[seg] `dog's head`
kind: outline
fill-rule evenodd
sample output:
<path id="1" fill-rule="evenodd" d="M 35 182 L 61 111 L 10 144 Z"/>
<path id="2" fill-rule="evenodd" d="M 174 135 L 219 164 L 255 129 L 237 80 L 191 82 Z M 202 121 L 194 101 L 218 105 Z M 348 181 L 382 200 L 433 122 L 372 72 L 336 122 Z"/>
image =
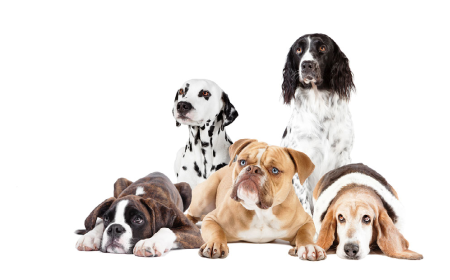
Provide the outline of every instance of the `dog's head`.
<path id="1" fill-rule="evenodd" d="M 177 92 L 175 97 L 174 106 L 172 112 L 178 126 L 181 124 L 192 126 L 202 126 L 208 123 L 210 123 L 222 121 L 222 126 L 226 126 L 230 124 L 238 117 L 238 113 L 230 101 L 227 94 L 215 83 L 211 81 L 202 79 L 196 79 L 185 82 Z"/>
<path id="2" fill-rule="evenodd" d="M 85 226 L 87 231 L 92 230 L 95 226 L 97 218 L 101 218 L 104 225 L 104 229 L 100 251 L 104 252 L 113 253 L 132 253 L 135 245 L 139 240 L 150 238 L 163 227 L 171 228 L 176 218 L 176 214 L 172 207 L 160 203 L 150 198 L 148 199 L 133 195 L 129 195 L 122 198 L 116 199 L 113 197 L 106 200 L 94 209 L 85 221 Z"/>
<path id="3" fill-rule="evenodd" d="M 231 198 L 241 203 L 246 209 L 253 210 L 257 207 L 261 209 L 267 209 L 282 203 L 293 189 L 292 183 L 292 179 L 295 173 L 298 173 L 302 184 L 314 169 L 314 165 L 309 158 L 303 153 L 287 148 L 283 148 L 275 146 L 270 146 L 265 143 L 250 139 L 242 139 L 237 141 L 229 147 L 230 159 L 231 157 L 230 166 L 235 158 L 236 158 L 232 175 L 233 187 Z"/>
<path id="4" fill-rule="evenodd" d="M 349 185 L 341 190 L 330 205 L 324 217 L 318 239 L 317 244 L 326 250 L 334 243 L 338 243 L 336 252 L 339 257 L 346 259 L 356 260 L 361 259 L 369 254 L 371 247 L 378 246 L 385 255 L 396 257 L 404 253 L 408 248 L 408 242 L 398 230 L 390 216 L 381 199 L 373 189 L 360 185 Z M 407 258 L 413 258 L 418 259 L 422 256 L 413 251 Z"/>
<path id="5" fill-rule="evenodd" d="M 311 88 L 313 83 L 320 90 L 325 90 L 339 95 L 340 98 L 348 100 L 351 92 L 354 88 L 352 73 L 349 66 L 349 62 L 347 58 L 336 43 L 329 37 L 323 34 L 308 34 L 299 38 L 291 47 L 288 53 L 285 66 L 283 72 L 283 82 L 282 86 L 284 102 L 288 105 L 295 96 L 295 92 L 298 87 L 305 89 Z"/>

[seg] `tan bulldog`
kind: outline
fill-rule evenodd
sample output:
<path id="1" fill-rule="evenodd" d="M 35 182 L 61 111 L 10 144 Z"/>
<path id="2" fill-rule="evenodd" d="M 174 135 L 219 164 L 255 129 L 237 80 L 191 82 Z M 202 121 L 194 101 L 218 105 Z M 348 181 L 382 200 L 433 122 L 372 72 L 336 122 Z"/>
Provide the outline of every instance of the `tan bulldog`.
<path id="1" fill-rule="evenodd" d="M 276 239 L 288 240 L 294 248 L 290 249 L 289 254 L 304 260 L 322 260 L 326 258 L 326 252 L 313 242 L 315 228 L 312 218 L 304 210 L 295 193 L 292 183 L 293 174 L 298 173 L 302 184 L 314 169 L 314 165 L 305 154 L 292 149 L 279 147 L 249 139 L 243 139 L 234 143 L 229 149 L 231 161 L 229 165 L 217 171 L 194 189 L 192 202 L 186 216 L 196 224 L 203 216 L 202 231 L 202 237 L 205 242 L 200 248 L 199 255 L 208 258 L 227 258 L 229 251 L 227 242 L 244 241 L 258 243 L 270 242 Z"/>

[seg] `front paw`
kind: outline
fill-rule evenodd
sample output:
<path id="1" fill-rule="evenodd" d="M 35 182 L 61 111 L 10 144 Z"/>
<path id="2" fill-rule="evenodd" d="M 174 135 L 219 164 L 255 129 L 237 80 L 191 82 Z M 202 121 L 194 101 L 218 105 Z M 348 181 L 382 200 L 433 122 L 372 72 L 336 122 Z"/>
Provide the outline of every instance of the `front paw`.
<path id="1" fill-rule="evenodd" d="M 202 257 L 211 258 L 213 259 L 218 258 L 224 258 L 228 257 L 229 249 L 226 242 L 219 242 L 211 241 L 202 245 L 199 251 L 199 255 Z"/>
<path id="2" fill-rule="evenodd" d="M 140 257 L 158 257 L 167 252 L 171 250 L 176 239 L 175 235 L 170 229 L 166 228 L 162 228 L 154 235 L 148 239 L 141 240 L 137 242 L 133 250 L 133 254 Z"/>
<path id="3" fill-rule="evenodd" d="M 312 244 L 310 244 L 305 246 L 301 246 L 290 249 L 289 254 L 293 256 L 297 256 L 302 260 L 318 261 L 326 259 L 327 256 L 325 250 L 323 249 L 319 246 Z"/>
<path id="4" fill-rule="evenodd" d="M 100 247 L 101 239 L 101 235 L 99 236 L 90 232 L 89 232 L 84 235 L 80 237 L 76 244 L 76 248 L 80 251 L 98 251 Z"/>

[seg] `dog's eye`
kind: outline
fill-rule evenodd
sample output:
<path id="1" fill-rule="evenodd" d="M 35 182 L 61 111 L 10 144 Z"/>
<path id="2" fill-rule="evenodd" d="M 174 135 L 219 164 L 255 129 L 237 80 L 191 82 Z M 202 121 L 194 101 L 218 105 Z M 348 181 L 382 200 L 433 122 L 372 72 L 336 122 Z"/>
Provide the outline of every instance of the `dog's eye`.
<path id="1" fill-rule="evenodd" d="M 327 46 L 323 45 L 319 47 L 319 51 L 321 52 L 325 52 L 326 51 L 326 47 Z"/>
<path id="2" fill-rule="evenodd" d="M 184 90 L 182 89 L 181 88 L 178 92 L 179 95 L 183 95 L 184 94 Z"/>
<path id="3" fill-rule="evenodd" d="M 273 167 L 272 170 L 273 175 L 274 174 L 278 174 L 279 172 L 279 170 L 277 168 Z"/>
<path id="4" fill-rule="evenodd" d="M 107 223 L 108 221 L 109 223 L 109 217 L 105 215 L 103 218 L 103 221 Z"/>
<path id="5" fill-rule="evenodd" d="M 245 166 L 246 164 L 246 160 L 240 160 L 240 164 L 241 166 Z"/>
<path id="6" fill-rule="evenodd" d="M 364 215 L 363 218 L 363 222 L 367 224 L 370 223 L 371 220 L 369 216 L 368 215 Z"/>
<path id="7" fill-rule="evenodd" d="M 143 219 L 141 217 L 137 216 L 133 219 L 133 223 L 138 224 L 142 224 L 143 223 Z"/>
<path id="8" fill-rule="evenodd" d="M 346 221 L 345 220 L 345 219 L 341 213 L 340 215 L 339 213 L 338 218 L 341 223 Z"/>
<path id="9" fill-rule="evenodd" d="M 297 48 L 296 52 L 297 54 L 301 54 L 302 52 L 302 48 L 300 47 L 298 48 Z"/>
<path id="10" fill-rule="evenodd" d="M 202 91 L 202 95 L 205 97 L 207 97 L 211 96 L 210 92 L 208 91 Z"/>

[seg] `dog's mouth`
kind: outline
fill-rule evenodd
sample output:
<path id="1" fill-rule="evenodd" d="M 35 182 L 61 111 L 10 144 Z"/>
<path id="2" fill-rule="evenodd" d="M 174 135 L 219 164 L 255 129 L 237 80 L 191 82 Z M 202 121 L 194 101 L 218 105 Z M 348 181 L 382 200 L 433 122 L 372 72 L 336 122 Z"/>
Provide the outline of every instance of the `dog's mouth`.
<path id="1" fill-rule="evenodd" d="M 129 253 L 121 243 L 116 239 L 108 242 L 102 249 L 103 252 L 108 253 L 126 254 Z"/>
<path id="2" fill-rule="evenodd" d="M 254 204 L 261 209 L 268 209 L 271 205 L 271 203 L 268 203 L 262 194 L 261 179 L 262 181 L 261 175 L 247 174 L 239 177 L 234 183 L 231 198 L 236 201 L 241 203 L 246 209 L 252 210 Z"/>

